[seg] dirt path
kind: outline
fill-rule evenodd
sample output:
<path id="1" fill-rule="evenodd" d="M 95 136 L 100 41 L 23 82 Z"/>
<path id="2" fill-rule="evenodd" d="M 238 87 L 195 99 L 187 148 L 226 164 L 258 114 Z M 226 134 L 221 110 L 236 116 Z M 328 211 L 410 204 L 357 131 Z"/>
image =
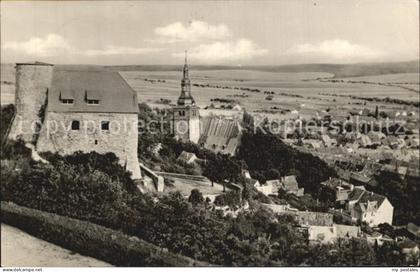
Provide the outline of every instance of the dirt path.
<path id="1" fill-rule="evenodd" d="M 59 266 L 66 267 L 77 266 L 81 267 L 94 266 L 112 266 L 109 264 L 104 262 L 90 257 L 86 257 L 45 241 L 32 236 L 18 229 L 2 223 L 1 226 L 1 266 L 33 266 L 38 267 Z"/>

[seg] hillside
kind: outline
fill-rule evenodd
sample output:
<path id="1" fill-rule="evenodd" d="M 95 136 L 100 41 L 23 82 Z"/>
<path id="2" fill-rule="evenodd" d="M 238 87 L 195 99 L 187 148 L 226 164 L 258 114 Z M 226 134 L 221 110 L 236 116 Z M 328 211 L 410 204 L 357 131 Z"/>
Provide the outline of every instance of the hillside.
<path id="1" fill-rule="evenodd" d="M 350 77 L 367 76 L 400 73 L 419 73 L 419 60 L 403 62 L 375 63 L 342 64 L 306 64 L 270 66 L 239 66 L 205 65 L 191 65 L 190 70 L 201 70 L 205 71 L 210 70 L 249 70 L 271 72 L 296 73 L 299 72 L 322 72 L 334 74 L 336 78 L 341 77 Z M 107 69 L 122 71 L 180 71 L 182 66 L 172 65 L 134 65 L 132 66 L 102 66 Z"/>

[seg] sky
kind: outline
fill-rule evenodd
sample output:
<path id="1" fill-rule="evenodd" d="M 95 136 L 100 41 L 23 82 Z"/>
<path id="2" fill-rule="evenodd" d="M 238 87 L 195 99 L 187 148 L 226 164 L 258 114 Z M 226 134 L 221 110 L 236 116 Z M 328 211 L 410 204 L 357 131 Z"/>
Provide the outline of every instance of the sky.
<path id="1" fill-rule="evenodd" d="M 193 64 L 246 65 L 275 65 L 309 63 L 350 63 L 400 61 L 419 59 L 419 0 L 375 1 L 371 0 L 297 1 L 240 1 L 52 1 L 1 1 L 1 63 L 41 61 L 59 64 L 92 64 L 111 65 L 176 64 L 183 63 L 185 50 L 187 50 L 189 62 Z"/>

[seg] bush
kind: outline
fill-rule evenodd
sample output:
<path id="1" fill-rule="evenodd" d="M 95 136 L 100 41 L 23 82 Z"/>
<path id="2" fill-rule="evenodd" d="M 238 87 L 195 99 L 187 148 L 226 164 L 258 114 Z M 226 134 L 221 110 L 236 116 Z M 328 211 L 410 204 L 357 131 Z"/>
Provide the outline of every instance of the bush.
<path id="1" fill-rule="evenodd" d="M 2 106 L 1 107 L 1 117 L 0 130 L 0 134 L 1 144 L 3 144 L 5 135 L 6 134 L 8 129 L 11 124 L 15 112 L 15 108 L 13 104 L 8 104 L 10 105 Z"/>
<path id="2" fill-rule="evenodd" d="M 1 202 L 2 221 L 10 225 L 20 228 L 29 233 L 37 237 L 75 251 L 88 256 L 94 257 L 118 266 L 208 266 L 208 264 L 196 261 L 186 257 L 168 252 L 156 246 L 146 242 L 136 237 L 126 235 L 118 231 L 91 223 L 19 206 L 12 203 Z"/>

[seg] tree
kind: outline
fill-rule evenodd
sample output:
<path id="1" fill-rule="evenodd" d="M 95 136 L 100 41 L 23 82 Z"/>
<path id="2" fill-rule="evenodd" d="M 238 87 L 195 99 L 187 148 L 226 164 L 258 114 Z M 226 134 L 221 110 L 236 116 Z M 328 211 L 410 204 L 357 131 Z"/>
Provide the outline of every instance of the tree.
<path id="1" fill-rule="evenodd" d="M 201 192 L 197 189 L 193 189 L 192 191 L 191 189 L 191 193 L 188 199 L 188 201 L 192 203 L 193 206 L 195 206 L 203 203 L 204 202 L 204 198 Z"/>

